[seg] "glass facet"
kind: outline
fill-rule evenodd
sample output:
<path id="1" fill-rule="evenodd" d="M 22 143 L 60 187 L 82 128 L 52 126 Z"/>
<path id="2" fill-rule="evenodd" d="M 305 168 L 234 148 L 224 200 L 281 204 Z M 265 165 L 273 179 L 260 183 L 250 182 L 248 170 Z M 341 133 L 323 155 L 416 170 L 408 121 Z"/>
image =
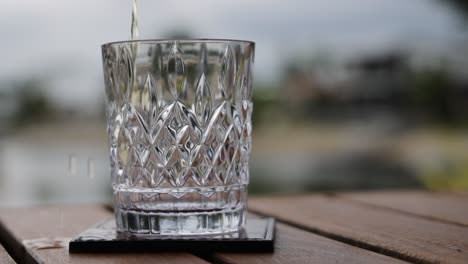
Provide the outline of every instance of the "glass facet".
<path id="1" fill-rule="evenodd" d="M 245 221 L 247 188 L 249 181 L 249 158 L 251 138 L 251 120 L 252 106 L 251 95 L 254 43 L 246 41 L 226 40 L 143 40 L 111 43 L 102 46 L 106 96 L 107 129 L 109 138 L 111 171 L 117 231 L 138 234 L 168 234 L 175 235 L 220 233 L 240 230 Z"/>

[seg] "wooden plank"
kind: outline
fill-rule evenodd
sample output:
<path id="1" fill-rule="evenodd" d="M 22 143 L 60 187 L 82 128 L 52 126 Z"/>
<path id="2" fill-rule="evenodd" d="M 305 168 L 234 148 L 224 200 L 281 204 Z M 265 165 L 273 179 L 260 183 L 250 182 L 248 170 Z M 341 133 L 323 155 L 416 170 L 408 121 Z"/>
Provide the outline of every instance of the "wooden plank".
<path id="1" fill-rule="evenodd" d="M 360 193 L 340 194 L 340 196 L 349 199 L 367 204 L 374 205 L 400 211 L 410 214 L 445 222 L 468 226 L 468 196 L 458 194 L 448 193 L 427 192 L 421 191 L 392 191 L 390 192 L 370 192 Z"/>
<path id="2" fill-rule="evenodd" d="M 258 213 L 274 216 L 280 220 L 303 228 L 316 233 L 370 250 L 380 252 L 387 255 L 414 262 L 429 263 L 468 263 L 468 228 L 466 227 L 417 218 L 390 210 L 382 209 L 357 203 L 333 196 L 315 195 L 286 197 L 288 196 L 270 198 L 269 197 L 250 199 L 248 208 Z"/>
<path id="3" fill-rule="evenodd" d="M 113 215 L 101 206 L 83 205 L 78 206 L 58 206 L 34 208 L 12 209 L 0 209 L 0 240 L 21 263 L 100 263 L 207 263 L 203 260 L 193 255 L 187 253 L 169 254 L 75 254 L 68 254 L 68 247 L 47 248 L 41 249 L 35 248 L 34 244 L 41 238 L 53 238 L 68 245 L 68 239 L 80 233 L 87 228 L 96 223 Z"/>
<path id="4" fill-rule="evenodd" d="M 0 263 L 3 264 L 14 264 L 15 262 L 8 253 L 2 245 L 0 245 Z"/>
<path id="5" fill-rule="evenodd" d="M 219 253 L 214 256 L 215 262 L 240 263 L 279 263 L 287 263 L 291 264 L 298 263 L 355 263 L 403 263 L 403 261 L 382 255 L 330 239 L 296 228 L 282 224 L 277 224 L 275 247 L 275 252 L 272 254 L 246 254 L 224 253 Z"/>

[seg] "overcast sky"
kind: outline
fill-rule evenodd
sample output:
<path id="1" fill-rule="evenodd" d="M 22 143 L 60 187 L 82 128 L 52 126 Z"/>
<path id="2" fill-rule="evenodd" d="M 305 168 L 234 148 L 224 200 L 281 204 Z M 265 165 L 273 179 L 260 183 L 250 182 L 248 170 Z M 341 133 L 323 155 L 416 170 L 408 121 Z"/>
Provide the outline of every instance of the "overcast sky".
<path id="1" fill-rule="evenodd" d="M 438 1 L 424 0 L 311 0 L 298 1 L 242 0 L 178 1 L 174 0 L 138 0 L 140 32 L 141 38 L 159 38 L 173 30 L 183 29 L 193 32 L 193 37 L 214 38 L 232 38 L 253 40 L 257 43 L 255 75 L 258 80 L 274 80 L 282 63 L 300 54 L 324 50 L 341 56 L 401 46 L 408 47 L 422 47 L 439 51 L 448 50 L 460 37 L 460 21 L 451 10 Z M 130 34 L 131 0 L 3 0 L 0 10 L 0 27 L 2 59 L 0 66 L 0 81 L 8 81 L 37 76 L 51 79 L 50 95 L 65 106 L 80 107 L 84 105 L 99 105 L 103 92 L 100 45 L 106 42 L 129 39 Z"/>

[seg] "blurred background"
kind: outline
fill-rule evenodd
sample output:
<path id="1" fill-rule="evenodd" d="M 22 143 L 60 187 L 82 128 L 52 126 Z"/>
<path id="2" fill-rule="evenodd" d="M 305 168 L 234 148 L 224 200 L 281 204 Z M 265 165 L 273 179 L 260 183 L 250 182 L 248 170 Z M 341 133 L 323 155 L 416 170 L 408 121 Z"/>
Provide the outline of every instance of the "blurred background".
<path id="1" fill-rule="evenodd" d="M 411 0 L 273 1 L 269 0 L 205 1 L 138 0 L 140 38 L 169 38 L 180 37 L 248 39 L 256 42 L 253 131 L 253 145 L 250 194 L 385 189 L 468 190 L 468 3 L 462 0 Z M 3 2 L 0 11 L 1 58 L 0 67 L 0 206 L 12 206 L 62 202 L 108 202 L 111 196 L 104 114 L 104 93 L 100 47 L 105 42 L 130 39 L 131 0 L 72 1 L 50 0 L 18 0 Z"/>

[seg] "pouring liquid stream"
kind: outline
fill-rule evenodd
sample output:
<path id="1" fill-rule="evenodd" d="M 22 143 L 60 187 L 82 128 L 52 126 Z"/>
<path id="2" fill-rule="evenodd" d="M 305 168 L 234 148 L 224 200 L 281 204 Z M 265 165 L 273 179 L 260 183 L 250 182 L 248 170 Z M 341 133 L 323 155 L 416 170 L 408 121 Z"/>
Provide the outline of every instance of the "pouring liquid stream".
<path id="1" fill-rule="evenodd" d="M 137 2 L 136 0 L 132 0 L 132 13 L 131 32 L 131 39 L 134 40 L 138 40 L 139 38 L 138 18 L 137 15 Z"/>
<path id="2" fill-rule="evenodd" d="M 140 39 L 139 38 L 139 29 L 138 25 L 137 6 L 137 0 L 132 0 L 132 11 L 131 32 L 131 40 L 135 41 Z M 136 70 L 136 60 L 138 47 L 138 43 L 136 42 L 132 42 L 131 45 L 132 58 L 132 63 L 131 67 L 133 68 L 134 77 L 137 73 Z M 132 87 L 132 88 L 136 86 L 137 84 L 136 79 L 138 78 L 133 78 Z"/>

